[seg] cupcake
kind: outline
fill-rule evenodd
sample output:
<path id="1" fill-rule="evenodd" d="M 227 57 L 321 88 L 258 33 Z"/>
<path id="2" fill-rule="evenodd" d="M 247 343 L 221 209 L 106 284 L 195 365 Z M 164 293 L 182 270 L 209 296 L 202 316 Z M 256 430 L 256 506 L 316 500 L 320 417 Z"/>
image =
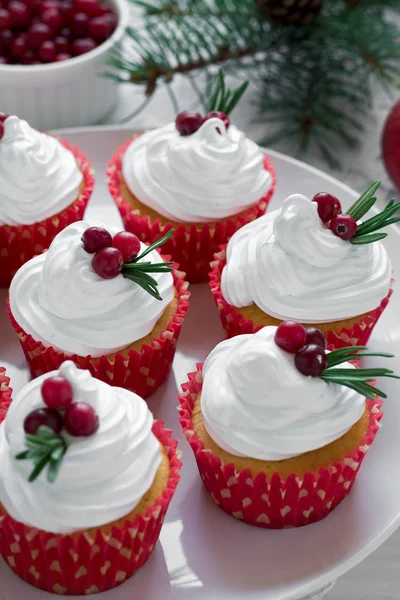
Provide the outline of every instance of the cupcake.
<path id="1" fill-rule="evenodd" d="M 182 323 L 188 307 L 188 293 L 184 275 L 162 258 L 156 249 L 172 232 L 150 247 L 145 246 L 131 233 L 119 232 L 117 228 L 90 227 L 89 223 L 82 221 L 71 224 L 55 237 L 48 251 L 28 261 L 16 274 L 11 284 L 9 296 L 9 316 L 26 356 L 33 378 L 55 369 L 68 357 L 80 367 L 89 369 L 93 376 L 112 385 L 127 388 L 145 397 L 153 393 L 165 379 L 170 370 Z"/>
<path id="2" fill-rule="evenodd" d="M 7 287 L 18 268 L 35 255 L 48 248 L 55 236 L 70 223 L 81 220 L 93 189 L 94 181 L 93 172 L 90 164 L 78 148 L 72 147 L 66 142 L 32 129 L 26 121 L 0 112 L 0 286 Z"/>
<path id="3" fill-rule="evenodd" d="M 389 369 L 357 369 L 347 361 L 363 355 L 362 348 L 358 351 L 351 347 L 326 353 L 323 333 L 317 329 L 306 330 L 296 322 L 286 322 L 277 327 L 266 327 L 254 334 L 243 334 L 220 343 L 183 387 L 184 393 L 180 399 L 180 421 L 185 435 L 194 453 L 202 480 L 215 503 L 232 516 L 252 525 L 269 528 L 296 527 L 319 521 L 337 506 L 351 490 L 364 457 L 378 430 L 381 417 L 379 396 L 385 397 L 384 393 L 369 384 L 376 375 L 395 377 Z"/>
<path id="4" fill-rule="evenodd" d="M 239 228 L 263 214 L 274 191 L 275 177 L 271 163 L 260 148 L 229 122 L 229 114 L 246 89 L 247 83 L 234 91 L 225 89 L 221 75 L 217 87 L 212 95 L 207 116 L 188 111 L 179 114 L 174 122 L 129 140 L 112 158 L 107 173 L 110 191 L 119 209 L 126 229 L 134 233 L 144 242 L 152 243 L 168 230 L 175 228 L 175 234 L 165 246 L 165 251 L 178 262 L 191 282 L 206 281 L 212 256 Z"/>
<path id="5" fill-rule="evenodd" d="M 180 464 L 176 454 L 177 444 L 159 421 L 154 422 L 146 403 L 138 396 L 124 389 L 112 387 L 93 378 L 88 371 L 81 371 L 70 361 L 65 361 L 60 368 L 29 383 L 15 396 L 0 427 L 0 552 L 4 560 L 18 576 L 35 587 L 59 594 L 82 595 L 103 591 L 119 585 L 134 574 L 147 560 L 157 542 L 166 511 L 178 483 Z"/>
<path id="6" fill-rule="evenodd" d="M 229 337 L 237 334 L 254 332 L 265 326 L 276 326 L 288 319 L 321 329 L 332 346 L 364 345 L 368 340 L 377 321 L 388 303 L 391 293 L 392 266 L 387 252 L 380 241 L 388 235 L 379 229 L 400 220 L 392 217 L 400 206 L 392 201 L 382 212 L 362 222 L 362 218 L 374 203 L 379 182 L 375 182 L 345 214 L 340 213 L 340 200 L 323 192 L 311 199 L 299 194 L 288 196 L 280 210 L 272 212 L 241 229 L 215 257 L 210 275 L 210 286 L 221 316 L 222 323 Z"/>

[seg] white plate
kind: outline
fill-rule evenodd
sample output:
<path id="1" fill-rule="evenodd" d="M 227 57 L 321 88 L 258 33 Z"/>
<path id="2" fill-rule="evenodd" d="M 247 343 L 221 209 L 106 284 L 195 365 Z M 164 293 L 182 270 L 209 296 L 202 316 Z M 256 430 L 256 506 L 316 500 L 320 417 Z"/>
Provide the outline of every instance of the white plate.
<path id="1" fill-rule="evenodd" d="M 130 600 L 134 597 L 146 600 L 294 600 L 316 591 L 350 569 L 372 552 L 390 536 L 400 523 L 400 481 L 398 477 L 400 406 L 395 392 L 399 389 L 396 382 L 389 380 L 379 383 L 390 395 L 385 404 L 384 424 L 373 447 L 368 454 L 355 486 L 349 497 L 324 521 L 296 530 L 272 531 L 254 528 L 229 517 L 214 504 L 202 486 L 190 448 L 181 433 L 176 408 L 179 385 L 185 381 L 187 372 L 191 371 L 224 336 L 217 312 L 207 284 L 192 286 L 191 304 L 178 346 L 173 371 L 167 382 L 149 401 L 150 409 L 173 430 L 183 452 L 182 478 L 170 507 L 160 539 L 149 561 L 135 577 L 117 589 L 97 596 L 104 600 Z M 109 128 L 85 130 L 70 130 L 62 134 L 87 153 L 95 166 L 97 183 L 87 216 L 110 223 L 120 220 L 117 212 L 108 196 L 104 173 L 107 162 L 113 152 L 128 136 L 127 132 Z M 270 154 L 277 172 L 278 183 L 272 206 L 277 208 L 289 193 L 300 192 L 310 195 L 326 190 L 339 196 L 345 207 L 356 195 L 351 190 L 323 173 L 271 150 Z M 1 316 L 0 363 L 6 366 L 14 389 L 18 390 L 29 378 L 25 363 L 4 311 Z M 374 333 L 370 348 L 393 351 L 399 357 L 390 364 L 400 374 L 400 317 L 396 293 Z M 50 596 L 23 583 L 0 561 L 0 600 L 40 600 Z M 392 228 L 387 245 L 396 272 L 400 273 L 400 231 Z"/>

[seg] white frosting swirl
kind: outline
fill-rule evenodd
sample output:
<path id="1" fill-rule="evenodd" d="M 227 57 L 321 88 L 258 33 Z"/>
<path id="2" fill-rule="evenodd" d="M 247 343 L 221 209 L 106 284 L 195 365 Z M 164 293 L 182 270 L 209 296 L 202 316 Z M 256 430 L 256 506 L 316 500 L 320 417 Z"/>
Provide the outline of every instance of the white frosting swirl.
<path id="1" fill-rule="evenodd" d="M 32 129 L 27 122 L 11 115 L 4 121 L 4 135 L 0 141 L 0 224 L 13 225 L 28 225 L 41 221 L 62 211 L 77 199 L 83 176 L 77 165 L 74 155 L 55 138 Z"/>
<path id="2" fill-rule="evenodd" d="M 383 245 L 379 242 L 363 245 L 354 245 L 339 238 L 324 225 L 318 215 L 317 205 L 304 196 L 296 194 L 287 198 L 281 210 L 272 212 L 252 222 L 241 229 L 231 238 L 227 250 L 227 264 L 222 273 L 222 293 L 227 302 L 236 307 L 244 307 L 255 303 L 263 312 L 282 320 L 291 319 L 308 323 L 330 322 L 350 318 L 375 309 L 389 292 L 392 270 L 390 259 Z"/>
<path id="3" fill-rule="evenodd" d="M 47 252 L 29 261 L 21 267 L 13 279 L 10 289 L 10 306 L 15 319 L 24 330 L 46 346 L 52 346 L 66 353 L 96 357 L 118 351 L 150 333 L 174 295 L 173 277 L 169 272 L 152 274 L 158 282 L 158 289 L 163 300 L 156 300 L 137 284 L 120 275 L 113 279 L 102 279 L 94 271 L 91 265 L 93 256 L 84 250 L 81 240 L 83 232 L 93 224 L 82 221 L 71 224 L 56 236 Z M 163 261 L 155 249 L 144 259 L 153 263 Z M 113 236 L 119 228 L 106 227 Z M 147 246 L 142 243 L 142 250 Z"/>
<path id="4" fill-rule="evenodd" d="M 123 517 L 131 512 L 151 486 L 161 461 L 160 443 L 152 432 L 153 419 L 145 401 L 135 394 L 124 389 L 114 387 L 93 378 L 88 371 L 79 371 L 72 362 L 67 361 L 56 371 L 48 373 L 32 381 L 17 394 L 9 409 L 5 420 L 0 426 L 0 501 L 12 517 L 22 523 L 53 533 L 65 533 L 106 524 Z M 44 379 L 61 374 L 72 384 L 74 392 L 74 402 L 85 402 L 93 406 L 99 417 L 99 428 L 95 434 L 86 438 L 69 436 L 63 429 L 62 436 L 66 439 L 68 447 L 55 483 L 48 483 L 45 469 L 33 483 L 27 481 L 34 465 L 31 460 L 16 460 L 14 456 L 26 449 L 23 425 L 24 419 L 31 411 L 44 406 L 41 395 L 41 386 Z"/>
<path id="5" fill-rule="evenodd" d="M 345 434 L 361 417 L 365 409 L 365 397 L 347 387 L 302 375 L 294 365 L 294 355 L 281 350 L 273 341 L 277 327 L 267 327 L 254 334 L 240 335 L 220 343 L 207 358 L 203 371 L 204 382 L 201 398 L 201 407 L 205 426 L 212 439 L 223 449 L 236 456 L 243 456 L 263 460 L 283 460 L 327 445 Z M 345 363 L 340 367 L 353 368 L 351 364 Z"/>
<path id="6" fill-rule="evenodd" d="M 181 136 L 173 123 L 146 133 L 131 143 L 123 156 L 123 175 L 130 190 L 141 202 L 165 217 L 177 222 L 201 222 L 214 221 L 239 213 L 258 201 L 268 192 L 272 184 L 272 175 L 263 167 L 264 155 L 258 146 L 232 125 L 227 130 L 223 122 L 217 118 L 206 121 L 194 135 Z"/>

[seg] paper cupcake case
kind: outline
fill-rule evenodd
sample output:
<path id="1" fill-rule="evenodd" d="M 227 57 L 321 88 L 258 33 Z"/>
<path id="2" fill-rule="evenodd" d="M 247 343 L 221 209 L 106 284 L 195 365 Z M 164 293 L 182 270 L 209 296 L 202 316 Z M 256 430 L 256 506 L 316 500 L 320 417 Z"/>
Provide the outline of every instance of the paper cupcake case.
<path id="1" fill-rule="evenodd" d="M 175 270 L 173 273 L 175 286 L 178 292 L 178 305 L 176 313 L 166 329 L 162 332 L 160 336 L 152 340 L 151 345 L 142 345 L 140 352 L 131 350 L 125 355 L 118 352 L 112 360 L 106 356 L 94 359 L 90 356 L 82 357 L 75 355 L 70 356 L 52 347 L 46 347 L 21 328 L 12 315 L 9 304 L 7 308 L 10 319 L 19 340 L 29 366 L 33 378 L 56 369 L 66 360 L 71 360 L 82 369 L 88 369 L 94 377 L 111 385 L 125 388 L 133 391 L 143 398 L 148 397 L 163 383 L 170 371 L 183 321 L 188 308 L 190 294 L 187 283 L 184 279 L 184 274 Z"/>
<path id="2" fill-rule="evenodd" d="M 85 155 L 81 153 L 77 147 L 70 146 L 68 142 L 59 140 L 63 146 L 72 152 L 82 172 L 84 180 L 84 187 L 78 198 L 71 205 L 61 212 L 43 221 L 28 225 L 14 226 L 0 225 L 0 287 L 8 287 L 16 271 L 27 261 L 47 248 L 56 235 L 71 223 L 82 220 L 86 207 L 93 191 L 94 181 L 93 170 Z"/>
<path id="3" fill-rule="evenodd" d="M 101 528 L 97 528 L 95 536 L 85 532 L 68 535 L 58 535 L 38 530 L 18 522 L 0 510 L 0 553 L 7 564 L 20 578 L 40 589 L 62 595 L 89 595 L 118 586 L 140 569 L 148 559 L 158 539 L 165 515 L 178 483 L 181 464 L 177 456 L 177 442 L 171 438 L 171 432 L 165 429 L 162 422 L 156 421 L 153 426 L 153 431 L 167 451 L 171 470 L 167 486 L 163 493 L 144 515 L 136 515 L 133 521 L 126 521 L 122 527 L 114 527 L 110 534 L 106 534 Z"/>
<path id="4" fill-rule="evenodd" d="M 380 409 L 383 402 L 367 400 L 370 411 L 369 428 L 362 442 L 350 455 L 326 468 L 319 469 L 318 473 L 307 472 L 300 478 L 294 473 L 283 479 L 277 472 L 269 478 L 264 474 L 252 475 L 249 470 L 236 471 L 234 464 L 226 464 L 209 450 L 198 437 L 192 426 L 192 411 L 197 397 L 202 388 L 202 364 L 197 366 L 197 372 L 189 374 L 189 381 L 182 386 L 183 394 L 179 397 L 180 403 L 179 411 L 182 430 L 194 453 L 201 479 L 216 505 L 235 518 L 255 526 L 272 529 L 279 529 L 304 526 L 319 521 L 325 517 L 350 493 L 363 460 L 379 429 L 382 416 Z"/>
<path id="5" fill-rule="evenodd" d="M 211 264 L 211 271 L 209 274 L 210 284 L 210 288 L 219 311 L 222 324 L 229 338 L 236 335 L 254 333 L 263 328 L 263 325 L 256 325 L 252 320 L 248 320 L 224 299 L 221 289 L 221 280 L 223 268 L 226 264 L 226 245 L 219 252 L 214 255 L 214 260 Z M 359 321 L 355 323 L 351 329 L 347 328 L 343 328 L 336 332 L 332 330 L 328 331 L 325 335 L 328 344 L 332 350 L 349 346 L 362 345 L 366 345 L 379 318 L 388 304 L 393 291 L 391 288 L 387 296 L 381 302 L 379 307 L 363 316 Z"/>
<path id="6" fill-rule="evenodd" d="M 122 177 L 122 157 L 133 139 L 129 139 L 113 156 L 107 170 L 107 175 L 109 190 L 117 205 L 124 223 L 125 228 L 136 235 L 144 242 L 150 244 L 155 242 L 170 229 L 175 228 L 175 233 L 163 246 L 165 253 L 169 254 L 178 262 L 185 273 L 189 282 L 207 281 L 210 263 L 221 245 L 226 243 L 236 231 L 251 221 L 263 215 L 274 192 L 276 182 L 275 171 L 267 156 L 264 160 L 265 169 L 271 173 L 273 180 L 272 186 L 268 194 L 257 203 L 241 214 L 211 224 L 174 224 L 170 222 L 164 224 L 158 219 L 152 222 L 149 216 L 139 214 L 120 193 L 120 185 Z"/>

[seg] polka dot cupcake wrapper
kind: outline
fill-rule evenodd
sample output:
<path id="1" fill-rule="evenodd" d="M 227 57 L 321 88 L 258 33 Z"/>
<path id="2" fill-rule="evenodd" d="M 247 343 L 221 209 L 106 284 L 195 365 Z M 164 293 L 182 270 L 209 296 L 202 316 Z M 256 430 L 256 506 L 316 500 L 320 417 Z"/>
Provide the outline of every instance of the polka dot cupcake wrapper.
<path id="1" fill-rule="evenodd" d="M 210 450 L 206 449 L 194 430 L 192 422 L 192 413 L 195 401 L 202 388 L 202 365 L 198 365 L 196 373 L 189 374 L 189 381 L 182 386 L 184 392 L 180 397 L 180 422 L 185 436 L 193 451 L 202 481 L 216 504 L 228 514 L 251 525 L 265 528 L 278 529 L 303 526 L 323 519 L 350 493 L 363 460 L 379 429 L 382 416 L 380 409 L 382 402 L 367 400 L 370 411 L 370 421 L 368 430 L 362 442 L 352 453 L 340 462 L 335 462 L 328 467 L 319 469 L 318 473 L 307 472 L 299 478 L 294 472 L 283 480 L 278 472 L 269 477 L 262 473 L 253 476 L 249 470 L 238 471 L 233 464 L 226 464 Z"/>
<path id="2" fill-rule="evenodd" d="M 263 325 L 256 325 L 252 320 L 248 320 L 224 299 L 221 290 L 221 278 L 223 269 L 226 264 L 226 244 L 219 252 L 214 255 L 214 260 L 211 264 L 211 271 L 209 274 L 210 284 L 210 288 L 219 311 L 222 324 L 229 338 L 236 335 L 254 333 L 263 328 Z M 365 315 L 351 328 L 343 328 L 338 331 L 329 330 L 325 335 L 329 348 L 333 350 L 347 346 L 366 345 L 378 320 L 389 302 L 393 290 L 391 288 L 387 296 L 382 300 L 379 307 Z"/>
<path id="3" fill-rule="evenodd" d="M 14 520 L 0 508 L 0 552 L 5 562 L 20 578 L 40 589 L 62 595 L 89 595 L 116 587 L 135 574 L 147 561 L 158 539 L 165 515 L 178 483 L 181 464 L 177 456 L 177 442 L 171 438 L 171 432 L 165 429 L 162 422 L 156 420 L 152 430 L 165 448 L 170 462 L 171 471 L 167 485 L 161 497 L 142 515 L 136 515 L 133 521 L 127 521 L 120 527 L 114 527 L 108 535 L 99 527 L 94 536 L 85 531 L 72 535 L 57 535 L 32 528 Z"/>
<path id="4" fill-rule="evenodd" d="M 29 225 L 14 226 L 0 225 L 0 287 L 8 287 L 13 276 L 20 267 L 34 256 L 39 254 L 48 248 L 51 242 L 57 234 L 70 224 L 82 219 L 94 187 L 94 175 L 91 165 L 77 147 L 70 146 L 68 142 L 60 140 L 63 146 L 72 152 L 82 172 L 84 180 L 84 187 L 78 198 L 68 207 L 63 211 L 43 221 Z"/>
<path id="5" fill-rule="evenodd" d="M 264 166 L 273 176 L 273 184 L 268 194 L 257 203 L 240 215 L 234 216 L 224 220 L 215 222 L 212 227 L 208 224 L 175 225 L 174 235 L 163 246 L 165 253 L 170 254 L 180 265 L 185 272 L 189 282 L 207 281 L 210 263 L 221 245 L 226 243 L 235 232 L 243 226 L 264 214 L 268 204 L 274 192 L 276 180 L 274 169 L 268 158 L 265 157 Z M 149 216 L 139 214 L 120 193 L 120 186 L 122 175 L 122 157 L 133 139 L 129 139 L 114 155 L 107 169 L 107 177 L 110 192 L 115 201 L 120 212 L 126 229 L 134 233 L 144 242 L 150 244 L 156 241 L 169 230 L 174 227 L 172 223 L 162 224 L 160 220 L 151 221 Z"/>
<path id="6" fill-rule="evenodd" d="M 95 359 L 90 356 L 82 357 L 75 355 L 70 356 L 52 347 L 46 347 L 23 330 L 14 318 L 8 304 L 8 312 L 10 320 L 18 337 L 33 377 L 55 370 L 67 359 L 71 360 L 79 367 L 90 371 L 93 376 L 111 385 L 125 388 L 133 391 L 142 397 L 147 398 L 163 383 L 170 371 L 183 321 L 188 308 L 190 292 L 183 273 L 173 270 L 174 284 L 178 292 L 178 305 L 176 313 L 166 329 L 158 337 L 153 339 L 150 345 L 143 345 L 139 351 L 131 350 L 125 355 L 119 352 L 111 359 L 105 355 Z"/>

